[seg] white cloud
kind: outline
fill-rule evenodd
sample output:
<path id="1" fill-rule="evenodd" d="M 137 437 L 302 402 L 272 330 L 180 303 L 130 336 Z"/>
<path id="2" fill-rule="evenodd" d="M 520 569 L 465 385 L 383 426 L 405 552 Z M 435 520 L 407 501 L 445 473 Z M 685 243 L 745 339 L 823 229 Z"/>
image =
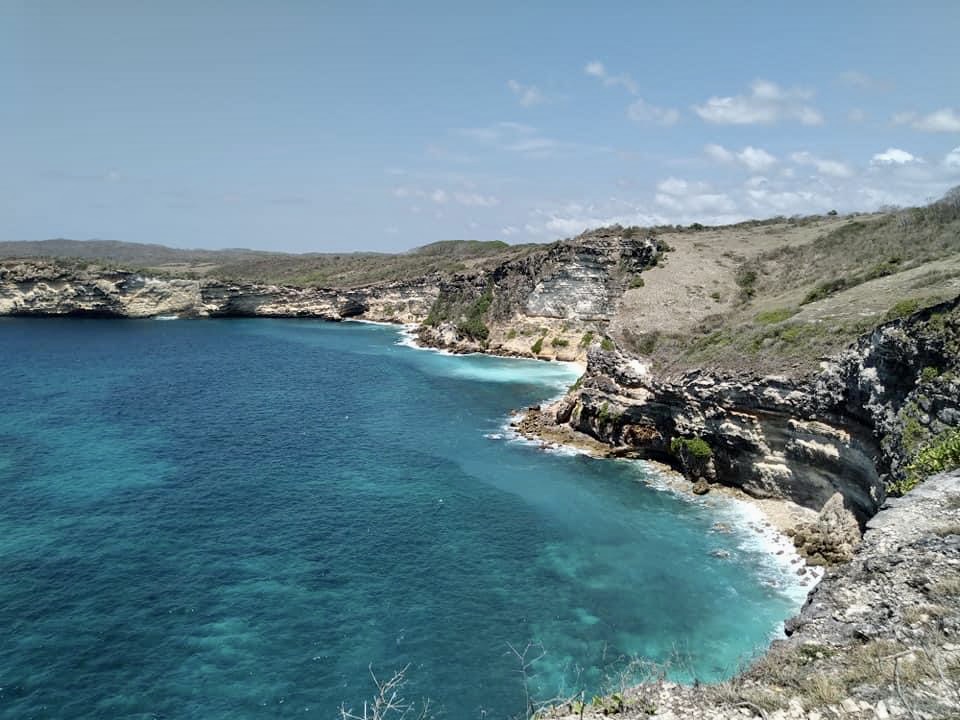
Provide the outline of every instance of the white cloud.
<path id="1" fill-rule="evenodd" d="M 896 148 L 889 148 L 884 152 L 873 155 L 871 162 L 873 164 L 884 164 L 888 165 L 893 164 L 904 164 L 914 162 L 923 162 L 921 159 L 904 150 Z"/>
<path id="2" fill-rule="evenodd" d="M 951 151 L 944 157 L 943 164 L 948 167 L 955 167 L 960 168 L 960 145 Z"/>
<path id="3" fill-rule="evenodd" d="M 849 70 L 841 73 L 838 77 L 839 82 L 843 84 L 860 90 L 877 91 L 884 91 L 892 89 L 892 84 L 857 70 Z"/>
<path id="4" fill-rule="evenodd" d="M 626 89 L 629 93 L 634 95 L 638 94 L 638 85 L 629 74 L 612 75 L 608 72 L 603 63 L 598 61 L 591 61 L 585 66 L 584 71 L 586 74 L 601 80 L 605 86 L 621 86 Z"/>
<path id="5" fill-rule="evenodd" d="M 403 199 L 412 198 L 428 200 L 438 205 L 444 205 L 451 201 L 464 206 L 473 207 L 494 207 L 499 205 L 499 199 L 492 195 L 485 195 L 476 192 L 458 191 L 449 191 L 443 188 L 427 189 L 419 187 L 399 186 L 392 189 L 393 196 Z M 419 208 L 411 209 L 415 212 L 419 212 Z"/>
<path id="6" fill-rule="evenodd" d="M 499 203 L 499 199 L 493 196 L 487 196 L 477 193 L 468 193 L 458 192 L 453 195 L 455 201 L 462 205 L 474 207 L 496 207 Z"/>
<path id="7" fill-rule="evenodd" d="M 736 156 L 738 161 L 752 171 L 762 171 L 777 163 L 777 158 L 761 148 L 755 148 L 751 146 L 747 146 Z"/>
<path id="8" fill-rule="evenodd" d="M 920 115 L 914 112 L 908 112 L 898 113 L 893 116 L 892 121 L 896 125 L 908 124 L 914 129 L 926 132 L 960 132 L 960 112 L 950 108 L 944 108 L 925 115 Z"/>
<path id="9" fill-rule="evenodd" d="M 517 122 L 501 122 L 485 127 L 456 129 L 451 132 L 455 134 L 481 144 L 490 146 L 499 150 L 516 153 L 529 157 L 544 157 L 563 152 L 568 154 L 572 152 L 592 153 L 609 152 L 611 148 L 566 142 L 543 136 L 537 128 Z"/>
<path id="10" fill-rule="evenodd" d="M 670 195 L 682 195 L 687 193 L 690 187 L 688 182 L 682 179 L 671 177 L 658 183 L 657 188 L 660 192 L 669 194 Z"/>
<path id="11" fill-rule="evenodd" d="M 543 137 L 530 137 L 517 140 L 503 145 L 503 149 L 514 152 L 529 153 L 549 151 L 555 149 L 558 145 L 557 141 Z"/>
<path id="12" fill-rule="evenodd" d="M 639 122 L 650 122 L 666 126 L 670 126 L 676 124 L 680 116 L 679 111 L 671 108 L 663 108 L 647 103 L 642 99 L 638 99 L 628 107 L 627 112 L 628 116 L 633 120 Z"/>
<path id="13" fill-rule="evenodd" d="M 512 79 L 507 82 L 508 87 L 518 99 L 519 103 L 525 107 L 531 107 L 546 102 L 546 98 L 540 90 L 534 85 L 525 85 Z"/>
<path id="14" fill-rule="evenodd" d="M 852 176 L 853 172 L 851 168 L 842 162 L 821 158 L 805 151 L 792 153 L 790 157 L 795 164 L 814 166 L 819 173 L 838 178 L 847 178 Z"/>
<path id="15" fill-rule="evenodd" d="M 753 172 L 765 170 L 777 163 L 777 158 L 762 148 L 756 148 L 752 146 L 746 146 L 739 152 L 735 152 L 717 144 L 709 144 L 704 147 L 705 153 L 712 159 L 718 162 L 727 164 L 737 162 Z"/>
<path id="16" fill-rule="evenodd" d="M 708 144 L 703 148 L 706 154 L 715 161 L 725 163 L 734 161 L 734 154 L 722 146 L 717 144 Z"/>
<path id="17" fill-rule="evenodd" d="M 709 98 L 703 105 L 693 106 L 694 111 L 705 121 L 717 124 L 773 124 L 782 120 L 795 120 L 805 125 L 819 125 L 823 123 L 823 117 L 819 111 L 807 103 L 812 97 L 812 92 L 799 89 L 783 89 L 773 82 L 758 80 L 751 84 L 751 91 L 749 95 L 726 96 L 716 96 Z"/>
<path id="18" fill-rule="evenodd" d="M 504 236 L 511 236 L 516 234 L 520 232 L 518 228 L 514 226 L 506 226 L 501 229 L 501 234 Z"/>

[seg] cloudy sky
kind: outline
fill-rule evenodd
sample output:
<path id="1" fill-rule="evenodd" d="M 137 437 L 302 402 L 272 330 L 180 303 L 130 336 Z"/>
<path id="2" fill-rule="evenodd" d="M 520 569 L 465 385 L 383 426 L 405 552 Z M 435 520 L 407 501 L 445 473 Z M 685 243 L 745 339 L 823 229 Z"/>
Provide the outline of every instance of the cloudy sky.
<path id="1" fill-rule="evenodd" d="M 297 251 L 398 250 L 442 239 L 553 240 L 599 224 L 722 223 L 754 217 L 857 210 L 925 202 L 960 182 L 960 2 L 597 2 L 408 2 L 96 1 L 5 0 L 0 12 L 0 239 L 105 238 L 193 247 L 248 247 Z"/>

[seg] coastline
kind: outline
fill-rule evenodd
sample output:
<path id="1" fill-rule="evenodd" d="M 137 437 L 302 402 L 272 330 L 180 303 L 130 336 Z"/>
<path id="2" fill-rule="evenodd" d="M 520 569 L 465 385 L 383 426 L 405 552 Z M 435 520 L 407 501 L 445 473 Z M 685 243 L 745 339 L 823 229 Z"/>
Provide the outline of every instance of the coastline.
<path id="1" fill-rule="evenodd" d="M 534 415 L 538 410 L 529 410 L 512 418 L 511 429 L 529 441 L 539 443 L 544 449 L 567 448 L 598 459 L 613 459 L 622 458 L 615 448 L 582 433 L 578 433 L 567 426 L 547 426 Z M 736 488 L 712 483 L 709 494 L 721 495 L 747 504 L 757 509 L 771 526 L 782 534 L 802 523 L 814 520 L 818 513 L 786 499 L 772 498 L 756 498 Z M 693 483 L 665 464 L 650 460 L 643 460 L 650 466 L 656 468 L 668 485 L 677 492 L 686 495 L 692 495 Z"/>

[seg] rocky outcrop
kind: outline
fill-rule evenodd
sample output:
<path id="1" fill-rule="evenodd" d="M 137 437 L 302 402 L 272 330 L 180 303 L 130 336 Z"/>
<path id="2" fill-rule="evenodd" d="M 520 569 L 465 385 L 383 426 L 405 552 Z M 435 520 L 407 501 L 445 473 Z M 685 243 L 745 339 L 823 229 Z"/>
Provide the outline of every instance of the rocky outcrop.
<path id="1" fill-rule="evenodd" d="M 696 480 L 701 479 L 736 487 L 756 497 L 782 497 L 817 511 L 837 492 L 861 523 L 873 515 L 884 500 L 889 487 L 903 487 L 911 450 L 955 424 L 960 413 L 960 304 L 960 298 L 888 324 L 860 338 L 848 351 L 823 363 L 821 371 L 811 378 L 791 379 L 779 377 L 719 376 L 695 370 L 673 379 L 654 378 L 638 360 L 594 345 L 588 356 L 588 369 L 577 390 L 541 413 L 544 422 L 565 425 L 608 443 L 618 454 L 664 461 Z M 693 469 L 685 443 L 701 440 L 709 455 L 701 458 L 702 471 Z"/>
<path id="2" fill-rule="evenodd" d="M 665 247 L 653 237 L 615 226 L 592 231 L 532 252 L 521 258 L 505 262 L 489 271 L 459 274 L 440 283 L 438 300 L 420 334 L 422 344 L 462 352 L 484 350 L 492 353 L 569 360 L 585 357 L 588 342 L 583 339 L 602 334 L 617 312 L 625 290 L 637 280 L 643 270 L 657 263 Z"/>
<path id="3" fill-rule="evenodd" d="M 742 720 L 756 716 L 771 720 L 825 720 L 832 718 L 937 720 L 956 717 L 960 701 L 960 471 L 934 476 L 903 498 L 891 498 L 869 522 L 863 540 L 849 562 L 829 569 L 810 595 L 800 614 L 787 623 L 788 638 L 776 642 L 766 655 L 730 681 L 716 685 L 683 686 L 661 680 L 628 687 L 613 696 L 585 704 L 575 700 L 542 713 L 549 718 L 599 718 L 616 705 L 618 717 L 675 720 Z"/>
<path id="4" fill-rule="evenodd" d="M 860 528 L 855 517 L 845 507 L 841 493 L 835 493 L 827 502 L 814 522 L 803 523 L 786 531 L 787 535 L 793 538 L 797 550 L 807 561 L 811 565 L 835 565 L 850 561 L 856 548 L 861 540 Z"/>
<path id="5" fill-rule="evenodd" d="M 0 315 L 140 318 L 170 315 L 186 317 L 308 317 L 332 320 L 355 318 L 395 322 L 418 322 L 425 316 L 437 295 L 436 281 L 430 277 L 405 282 L 385 283 L 349 291 L 225 282 L 211 279 L 183 279 L 152 277 L 136 272 L 81 267 L 44 261 L 27 261 L 0 262 Z"/>

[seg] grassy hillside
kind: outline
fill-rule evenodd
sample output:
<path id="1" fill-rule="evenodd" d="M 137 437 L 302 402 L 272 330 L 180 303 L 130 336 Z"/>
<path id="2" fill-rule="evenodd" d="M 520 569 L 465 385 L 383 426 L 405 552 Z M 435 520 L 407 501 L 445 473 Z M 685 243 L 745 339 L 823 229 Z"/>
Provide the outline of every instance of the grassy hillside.
<path id="1" fill-rule="evenodd" d="M 39 257 L 87 261 L 104 265 L 144 270 L 163 275 L 187 277 L 212 277 L 241 281 L 327 287 L 353 287 L 378 282 L 413 278 L 434 273 L 445 275 L 490 265 L 528 253 L 538 245 L 511 245 L 498 241 L 456 240 L 437 242 L 400 254 L 377 253 L 295 254 L 237 249 L 217 250 L 193 250 L 170 248 L 165 246 L 97 240 L 83 241 L 56 239 L 42 241 L 0 242 L 0 257 L 13 258 Z"/>
<path id="2" fill-rule="evenodd" d="M 764 372 L 801 372 L 815 368 L 820 358 L 845 346 L 852 337 L 884 321 L 960 294 L 960 194 L 953 192 L 931 206 L 863 216 L 803 218 L 660 235 L 674 247 L 664 266 L 644 273 L 645 287 L 629 291 L 620 316 L 614 326 L 614 337 L 628 349 L 650 358 L 660 369 L 680 370 L 697 365 L 735 371 L 748 368 Z"/>

